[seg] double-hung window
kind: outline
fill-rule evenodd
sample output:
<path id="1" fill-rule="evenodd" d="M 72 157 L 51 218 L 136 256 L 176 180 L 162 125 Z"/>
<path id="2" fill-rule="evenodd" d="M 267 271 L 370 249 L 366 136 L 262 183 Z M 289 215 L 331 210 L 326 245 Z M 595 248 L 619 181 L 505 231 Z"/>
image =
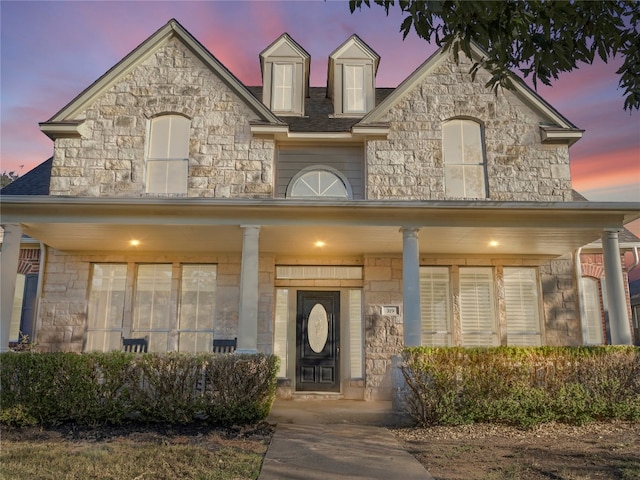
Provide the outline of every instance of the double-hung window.
<path id="1" fill-rule="evenodd" d="M 521 346 L 540 346 L 542 341 L 541 334 L 538 293 L 538 282 L 535 268 L 519 267 L 505 267 L 503 271 L 504 294 L 507 324 L 507 344 Z"/>
<path id="2" fill-rule="evenodd" d="M 272 69 L 273 74 L 272 83 L 272 110 L 276 112 L 291 112 L 293 109 L 293 102 L 294 64 L 290 63 L 274 63 Z"/>
<path id="3" fill-rule="evenodd" d="M 460 319 L 462 346 L 496 346 L 500 344 L 497 333 L 493 271 L 492 267 L 460 267 L 459 272 Z"/>
<path id="4" fill-rule="evenodd" d="M 183 352 L 196 352 L 209 351 L 213 341 L 213 321 L 215 310 L 215 303 L 217 270 L 215 265 L 183 265 L 180 294 L 179 339 L 179 350 Z"/>
<path id="5" fill-rule="evenodd" d="M 365 65 L 344 65 L 343 94 L 343 113 L 362 113 L 366 111 L 365 88 Z"/>
<path id="6" fill-rule="evenodd" d="M 451 301 L 449 267 L 420 267 L 420 290 L 422 334 L 422 345 L 429 346 L 452 346 L 451 317 Z"/>
<path id="7" fill-rule="evenodd" d="M 147 172 L 146 193 L 165 194 L 183 194 L 187 192 L 190 120 L 180 115 L 162 115 L 151 120 L 150 127 L 149 150 L 146 166 Z"/>
<path id="8" fill-rule="evenodd" d="M 603 325 L 601 311 L 601 307 L 599 283 L 597 279 L 590 277 L 583 277 L 579 280 L 582 294 L 583 308 L 582 328 L 583 338 L 583 344 L 588 345 L 599 345 L 603 344 Z"/>
<path id="9" fill-rule="evenodd" d="M 443 125 L 443 151 L 445 194 L 447 198 L 487 198 L 485 180 L 485 166 L 484 151 L 480 124 L 472 120 L 460 119 L 455 119 L 447 122 Z"/>
<path id="10" fill-rule="evenodd" d="M 167 264 L 138 265 L 133 312 L 134 312 L 132 333 L 132 337 L 149 337 L 149 350 L 162 352 L 167 350 L 167 340 L 170 324 L 171 309 L 172 265 Z"/>
<path id="11" fill-rule="evenodd" d="M 121 348 L 121 338 L 123 334 L 123 320 L 126 292 L 127 264 L 93 264 L 88 309 L 88 326 L 85 351 L 106 351 L 117 350 Z"/>

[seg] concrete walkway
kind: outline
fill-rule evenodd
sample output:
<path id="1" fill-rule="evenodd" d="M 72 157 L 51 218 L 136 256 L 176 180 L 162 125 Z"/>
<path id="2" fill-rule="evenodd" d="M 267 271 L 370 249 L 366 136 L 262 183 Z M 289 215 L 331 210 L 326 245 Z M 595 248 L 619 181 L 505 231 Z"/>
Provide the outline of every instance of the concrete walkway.
<path id="1" fill-rule="evenodd" d="M 407 419 L 392 410 L 390 402 L 371 402 L 340 400 L 276 400 L 267 421 L 276 425 L 276 431 L 267 452 L 258 480 L 360 480 L 364 479 L 399 480 L 434 480 L 416 459 L 403 449 L 395 438 L 385 427 L 407 424 Z"/>

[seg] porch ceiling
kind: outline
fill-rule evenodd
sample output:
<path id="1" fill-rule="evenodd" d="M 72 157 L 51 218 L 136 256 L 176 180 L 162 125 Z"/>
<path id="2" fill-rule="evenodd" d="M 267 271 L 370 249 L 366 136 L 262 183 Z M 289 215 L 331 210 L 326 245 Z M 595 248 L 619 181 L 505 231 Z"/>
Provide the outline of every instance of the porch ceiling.
<path id="1" fill-rule="evenodd" d="M 402 235 L 399 227 L 420 227 L 420 254 L 503 255 L 560 255 L 598 239 L 604 229 L 615 228 L 640 217 L 640 204 L 575 202 L 571 203 L 478 202 L 424 202 L 382 201 L 317 203 L 279 199 L 267 200 L 165 199 L 116 199 L 2 196 L 2 223 L 22 223 L 24 233 L 58 250 L 94 252 L 187 252 L 200 254 L 241 251 L 242 235 L 241 225 L 261 225 L 259 251 L 279 255 L 336 256 L 402 252 Z M 128 243 L 132 239 L 140 240 L 140 245 L 134 248 Z M 325 241 L 325 247 L 315 247 L 317 241 Z"/>

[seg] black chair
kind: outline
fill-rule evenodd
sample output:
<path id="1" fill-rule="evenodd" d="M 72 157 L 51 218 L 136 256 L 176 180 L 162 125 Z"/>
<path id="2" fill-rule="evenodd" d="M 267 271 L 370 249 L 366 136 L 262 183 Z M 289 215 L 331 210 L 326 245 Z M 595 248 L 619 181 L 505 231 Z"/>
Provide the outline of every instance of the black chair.
<path id="1" fill-rule="evenodd" d="M 147 353 L 148 349 L 148 342 L 146 338 L 123 338 L 123 349 L 125 352 L 142 353 Z"/>
<path id="2" fill-rule="evenodd" d="M 236 350 L 237 346 L 237 337 L 233 339 L 213 339 L 213 353 L 232 353 Z"/>

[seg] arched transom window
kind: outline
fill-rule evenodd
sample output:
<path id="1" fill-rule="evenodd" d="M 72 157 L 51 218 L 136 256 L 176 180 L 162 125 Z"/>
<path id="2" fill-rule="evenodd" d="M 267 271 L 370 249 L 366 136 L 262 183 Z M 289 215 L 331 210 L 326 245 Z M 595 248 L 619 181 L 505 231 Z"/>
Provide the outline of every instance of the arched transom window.
<path id="1" fill-rule="evenodd" d="M 351 198 L 351 189 L 347 180 L 338 172 L 330 167 L 322 166 L 324 167 L 311 167 L 303 170 L 293 177 L 287 189 L 287 197 L 298 198 L 323 197 L 328 198 Z"/>

